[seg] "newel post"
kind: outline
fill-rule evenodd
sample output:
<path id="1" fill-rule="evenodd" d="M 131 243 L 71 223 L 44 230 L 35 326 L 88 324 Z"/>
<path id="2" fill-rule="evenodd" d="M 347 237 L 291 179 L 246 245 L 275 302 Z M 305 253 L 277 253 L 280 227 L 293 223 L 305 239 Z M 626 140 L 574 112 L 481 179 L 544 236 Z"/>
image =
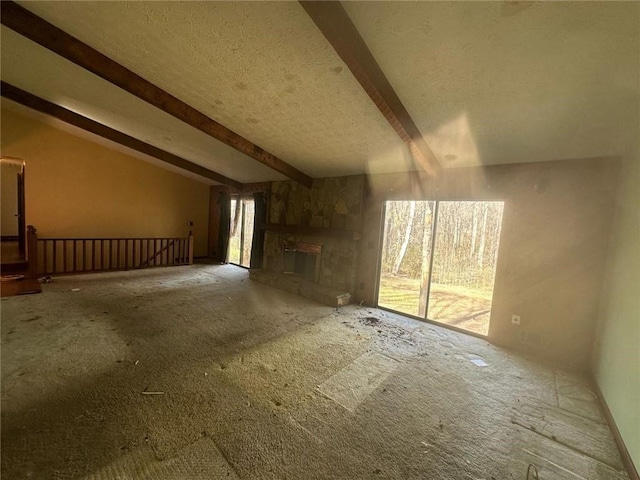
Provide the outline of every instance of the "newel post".
<path id="1" fill-rule="evenodd" d="M 193 258 L 194 240 L 193 236 L 192 231 L 189 231 L 188 240 L 188 264 L 191 265 L 193 264 Z"/>
<path id="2" fill-rule="evenodd" d="M 37 240 L 38 242 L 37 230 L 33 225 L 27 226 L 27 250 L 28 272 L 28 278 L 37 278 L 38 259 L 37 258 Z"/>

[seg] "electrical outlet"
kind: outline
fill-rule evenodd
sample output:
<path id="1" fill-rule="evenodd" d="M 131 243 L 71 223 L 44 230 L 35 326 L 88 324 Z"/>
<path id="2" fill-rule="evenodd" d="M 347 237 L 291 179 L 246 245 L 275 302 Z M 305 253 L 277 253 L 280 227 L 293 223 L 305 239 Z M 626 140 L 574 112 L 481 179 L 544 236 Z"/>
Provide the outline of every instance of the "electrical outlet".
<path id="1" fill-rule="evenodd" d="M 515 325 L 520 325 L 521 323 L 521 317 L 518 315 L 514 315 L 516 314 L 512 315 L 512 324 Z"/>

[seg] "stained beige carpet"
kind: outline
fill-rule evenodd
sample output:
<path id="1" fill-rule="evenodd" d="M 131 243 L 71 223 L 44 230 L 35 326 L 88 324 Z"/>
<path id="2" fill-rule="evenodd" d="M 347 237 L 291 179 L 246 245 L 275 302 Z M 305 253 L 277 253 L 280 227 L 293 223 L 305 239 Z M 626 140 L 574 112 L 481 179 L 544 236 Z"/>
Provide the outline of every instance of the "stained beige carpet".
<path id="1" fill-rule="evenodd" d="M 335 310 L 249 280 L 246 271 L 232 266 L 197 266 L 58 278 L 39 295 L 2 299 L 2 478 L 176 479 L 180 478 L 301 479 L 524 479 L 528 463 L 537 464 L 541 479 L 623 479 L 622 464 L 588 381 L 579 375 L 491 345 L 485 341 L 379 311 L 355 306 Z"/>

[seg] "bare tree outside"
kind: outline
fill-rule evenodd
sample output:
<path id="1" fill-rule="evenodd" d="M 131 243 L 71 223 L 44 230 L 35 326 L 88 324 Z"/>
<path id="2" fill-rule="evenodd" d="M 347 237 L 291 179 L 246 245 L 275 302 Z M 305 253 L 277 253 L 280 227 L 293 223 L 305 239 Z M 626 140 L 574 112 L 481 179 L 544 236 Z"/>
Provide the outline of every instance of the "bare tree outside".
<path id="1" fill-rule="evenodd" d="M 385 232 L 383 244 L 379 298 L 379 305 L 397 311 L 424 318 L 452 325 L 486 335 L 488 329 L 503 210 L 503 202 L 446 201 L 439 202 L 436 223 L 434 228 L 436 202 L 422 201 L 389 201 L 386 205 Z"/>
<path id="2" fill-rule="evenodd" d="M 254 201 L 251 199 L 244 199 L 244 210 L 243 227 L 244 231 L 242 249 L 243 255 L 242 253 L 241 265 L 248 268 L 250 267 L 251 252 L 253 241 L 253 236 L 255 212 Z"/>
<path id="3" fill-rule="evenodd" d="M 228 252 L 228 262 L 239 265 L 240 263 L 240 242 L 241 244 L 240 233 L 241 205 L 242 201 L 237 197 L 231 198 L 230 205 L 230 228 Z"/>
<path id="4" fill-rule="evenodd" d="M 246 267 L 250 267 L 250 260 L 252 244 L 254 224 L 254 203 L 253 199 L 244 199 L 235 197 L 231 199 L 230 206 L 230 230 L 228 254 L 228 262 Z"/>

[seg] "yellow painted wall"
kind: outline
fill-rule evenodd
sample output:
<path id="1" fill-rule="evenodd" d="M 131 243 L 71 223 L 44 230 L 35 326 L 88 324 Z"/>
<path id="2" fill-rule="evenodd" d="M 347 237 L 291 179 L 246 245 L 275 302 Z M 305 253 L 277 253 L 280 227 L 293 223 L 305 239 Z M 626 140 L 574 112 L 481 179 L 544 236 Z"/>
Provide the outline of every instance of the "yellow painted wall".
<path id="1" fill-rule="evenodd" d="M 194 256 L 206 256 L 207 249 L 209 189 L 207 185 L 150 164 L 139 159 L 60 130 L 35 119 L 4 108 L 2 112 L 1 140 L 2 154 L 23 159 L 26 164 L 26 222 L 35 226 L 40 237 L 183 237 L 189 233 L 188 221 L 194 221 Z"/>
<path id="2" fill-rule="evenodd" d="M 637 469 L 640 469 L 640 156 L 630 156 L 623 164 L 620 188 L 616 204 L 616 213 L 610 246 L 608 270 L 602 300 L 600 322 L 594 350 L 594 375 Z"/>

